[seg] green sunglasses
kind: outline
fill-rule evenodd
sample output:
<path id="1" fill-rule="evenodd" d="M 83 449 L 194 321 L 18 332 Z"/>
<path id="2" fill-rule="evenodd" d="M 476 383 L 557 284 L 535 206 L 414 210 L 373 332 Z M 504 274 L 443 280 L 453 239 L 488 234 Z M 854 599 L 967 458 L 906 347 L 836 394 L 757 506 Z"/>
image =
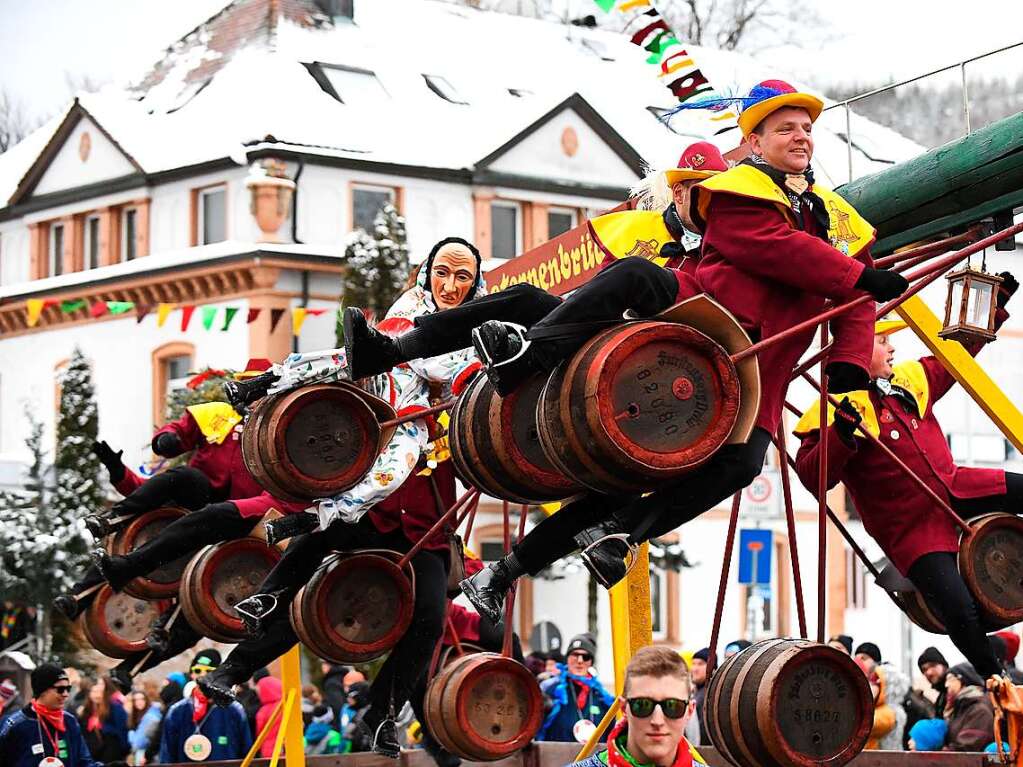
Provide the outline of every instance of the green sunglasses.
<path id="1" fill-rule="evenodd" d="M 669 698 L 662 700 L 658 700 L 647 697 L 637 697 L 626 699 L 630 710 L 635 717 L 646 718 L 652 715 L 656 706 L 660 705 L 663 715 L 671 719 L 681 719 L 685 714 L 689 703 L 688 699 Z"/>

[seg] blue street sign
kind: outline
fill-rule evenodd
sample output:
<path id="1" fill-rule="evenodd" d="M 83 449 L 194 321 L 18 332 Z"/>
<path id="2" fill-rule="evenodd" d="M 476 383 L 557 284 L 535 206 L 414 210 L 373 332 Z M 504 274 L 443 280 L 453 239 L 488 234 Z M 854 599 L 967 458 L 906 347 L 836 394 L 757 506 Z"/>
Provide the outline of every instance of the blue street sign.
<path id="1" fill-rule="evenodd" d="M 738 580 L 739 584 L 769 584 L 771 573 L 772 543 L 773 535 L 771 530 L 757 529 L 740 529 Z"/>

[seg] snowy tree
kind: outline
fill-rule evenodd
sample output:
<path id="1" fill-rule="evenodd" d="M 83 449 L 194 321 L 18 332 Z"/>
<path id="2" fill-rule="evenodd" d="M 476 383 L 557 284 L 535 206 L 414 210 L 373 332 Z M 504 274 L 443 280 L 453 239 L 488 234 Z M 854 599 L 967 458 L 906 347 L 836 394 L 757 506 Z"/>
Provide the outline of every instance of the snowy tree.
<path id="1" fill-rule="evenodd" d="M 383 316 L 391 305 L 404 290 L 409 271 L 409 263 L 405 221 L 393 204 L 388 203 L 376 215 L 372 234 L 359 228 L 351 234 L 346 243 L 345 253 L 346 271 L 343 284 L 343 306 L 363 307 L 378 317 Z M 338 332 L 338 344 L 342 341 L 340 326 Z"/>

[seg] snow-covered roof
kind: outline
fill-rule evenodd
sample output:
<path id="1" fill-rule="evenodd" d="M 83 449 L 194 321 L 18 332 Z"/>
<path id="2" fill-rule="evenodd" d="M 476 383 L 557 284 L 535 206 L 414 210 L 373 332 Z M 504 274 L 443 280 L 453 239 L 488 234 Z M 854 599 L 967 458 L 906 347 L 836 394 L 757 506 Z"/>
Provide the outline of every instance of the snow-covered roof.
<path id="1" fill-rule="evenodd" d="M 317 14 L 313 0 L 288 0 L 279 4 L 237 0 L 170 48 L 134 91 L 110 88 L 80 97 L 81 105 L 147 175 L 228 157 L 244 161 L 245 148 L 268 139 L 332 157 L 447 170 L 468 170 L 576 92 L 651 165 L 673 165 L 686 142 L 709 137 L 726 150 L 739 144 L 737 129 L 712 137 L 705 115 L 683 113 L 672 120 L 672 131 L 656 119 L 648 107 L 670 108 L 676 102 L 645 61 L 646 54 L 622 34 L 488 12 L 427 0 L 357 0 L 355 20 L 333 23 Z M 921 153 L 922 147 L 890 130 L 853 115 L 854 140 L 864 150 L 854 152 L 854 177 Z M 741 92 L 762 79 L 787 75 L 740 54 L 690 46 L 689 53 L 716 88 Z M 826 111 L 817 134 L 815 167 L 821 179 L 834 185 L 848 180 L 844 109 Z M 62 122 L 56 118 L 0 157 L 0 204 L 7 204 Z M 337 82 L 342 103 L 322 87 L 322 81 Z M 255 7 L 279 8 L 261 18 Z"/>

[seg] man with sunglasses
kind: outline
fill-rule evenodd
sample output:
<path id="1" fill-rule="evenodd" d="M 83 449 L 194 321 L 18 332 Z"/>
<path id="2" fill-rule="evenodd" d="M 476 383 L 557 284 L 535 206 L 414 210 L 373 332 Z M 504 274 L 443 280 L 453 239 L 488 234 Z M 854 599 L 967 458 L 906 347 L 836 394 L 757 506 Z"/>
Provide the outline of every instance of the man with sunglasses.
<path id="1" fill-rule="evenodd" d="M 552 704 L 537 736 L 536 740 L 561 742 L 586 742 L 595 727 L 613 704 L 614 697 L 604 689 L 597 677 L 591 673 L 597 647 L 590 634 L 581 634 L 572 638 L 566 648 L 566 663 L 559 666 L 559 673 L 542 684 L 540 689 Z"/>
<path id="2" fill-rule="evenodd" d="M 58 664 L 46 663 L 39 666 L 31 672 L 32 701 L 20 711 L 5 720 L 0 731 L 0 764 L 4 767 L 103 767 L 103 763 L 93 760 L 76 717 L 62 708 L 72 689 L 68 675 Z M 126 764 L 122 761 L 107 763 L 108 767 Z"/>
<path id="3" fill-rule="evenodd" d="M 640 649 L 626 666 L 623 700 L 624 717 L 612 729 L 607 741 L 607 749 L 571 767 L 690 767 L 707 764 L 685 738 L 683 733 L 691 715 L 689 674 L 684 660 L 670 648 L 650 646 Z"/>

